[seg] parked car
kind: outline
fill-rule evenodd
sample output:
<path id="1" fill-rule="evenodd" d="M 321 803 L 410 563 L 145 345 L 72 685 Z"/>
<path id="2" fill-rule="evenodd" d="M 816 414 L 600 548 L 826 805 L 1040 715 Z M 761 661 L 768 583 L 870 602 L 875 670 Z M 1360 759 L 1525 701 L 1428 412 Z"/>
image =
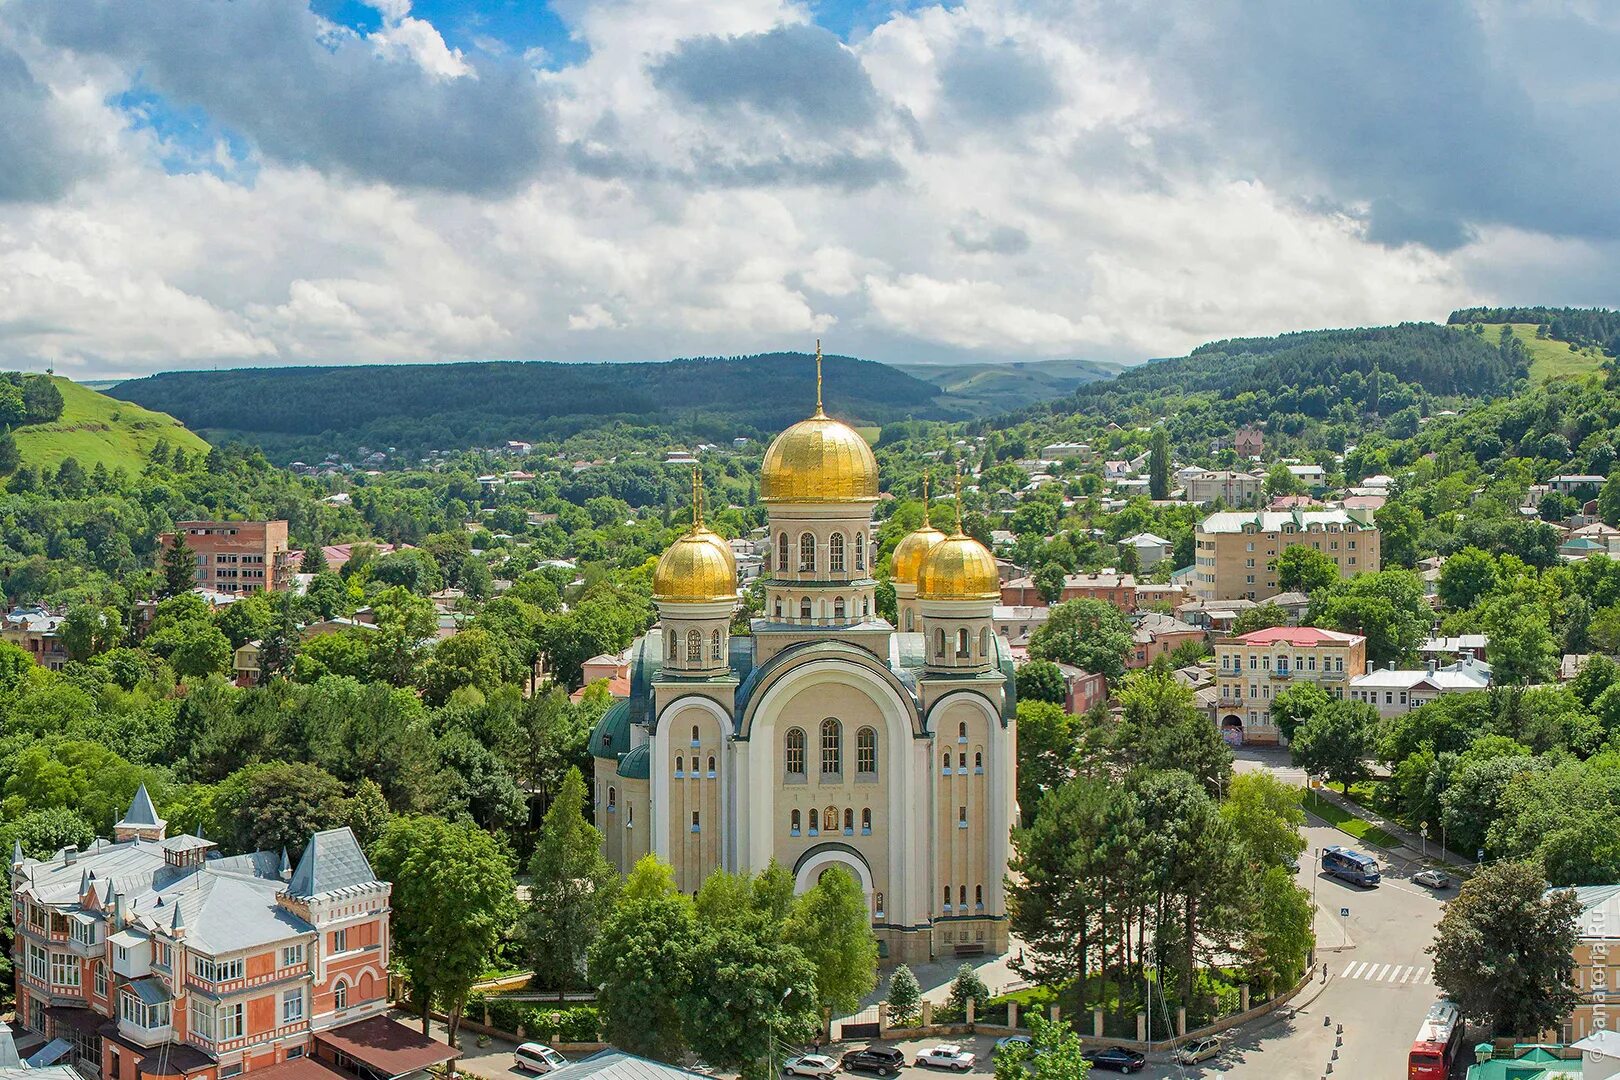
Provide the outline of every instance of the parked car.
<path id="1" fill-rule="evenodd" d="M 956 1044 L 941 1044 L 918 1053 L 916 1064 L 920 1066 L 925 1065 L 952 1069 L 964 1072 L 972 1068 L 976 1056 Z"/>
<path id="2" fill-rule="evenodd" d="M 1449 888 L 1452 882 L 1448 875 L 1438 870 L 1428 869 L 1413 875 L 1413 881 L 1421 885 L 1438 890 Z"/>
<path id="3" fill-rule="evenodd" d="M 1214 1037 L 1204 1037 L 1192 1041 L 1179 1048 L 1175 1053 L 1175 1058 L 1178 1063 L 1186 1065 L 1195 1064 L 1209 1059 L 1217 1055 L 1221 1049 L 1221 1041 Z"/>
<path id="4" fill-rule="evenodd" d="M 869 1047 L 848 1051 L 841 1059 L 842 1067 L 847 1070 L 872 1073 L 882 1077 L 889 1077 L 898 1074 L 905 1064 L 904 1055 L 897 1049 L 886 1047 Z"/>
<path id="5" fill-rule="evenodd" d="M 514 1069 L 537 1074 L 543 1074 L 560 1068 L 568 1064 L 567 1060 L 558 1052 L 542 1043 L 522 1043 L 514 1052 Z"/>
<path id="6" fill-rule="evenodd" d="M 1145 1067 L 1146 1059 L 1142 1053 L 1122 1047 L 1106 1047 L 1108 1048 L 1082 1050 L 1082 1057 L 1096 1068 L 1116 1071 L 1127 1074 L 1137 1072 Z"/>
<path id="7" fill-rule="evenodd" d="M 836 1075 L 840 1068 L 839 1063 L 832 1058 L 824 1055 L 810 1054 L 790 1058 L 784 1063 L 783 1072 L 787 1075 L 813 1078 L 813 1080 L 826 1080 Z"/>
<path id="8" fill-rule="evenodd" d="M 1032 1045 L 1032 1040 L 1030 1036 L 1026 1035 L 1009 1035 L 998 1039 L 995 1044 L 995 1049 L 999 1050 L 1005 1047 L 1014 1046 L 1028 1046 Z"/>

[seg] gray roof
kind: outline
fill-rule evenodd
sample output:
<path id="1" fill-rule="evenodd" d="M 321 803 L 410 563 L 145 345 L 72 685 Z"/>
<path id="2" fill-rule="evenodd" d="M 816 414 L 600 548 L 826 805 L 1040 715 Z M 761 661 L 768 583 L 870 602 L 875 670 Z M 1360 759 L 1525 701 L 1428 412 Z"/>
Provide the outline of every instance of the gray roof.
<path id="1" fill-rule="evenodd" d="M 583 1080 L 589 1076 L 605 1080 L 676 1080 L 705 1075 L 614 1049 L 606 1049 L 581 1060 L 571 1063 L 548 1074 L 549 1080 Z"/>
<path id="2" fill-rule="evenodd" d="M 306 846 L 287 888 L 290 895 L 307 898 L 357 886 L 373 884 L 378 880 L 352 832 L 347 826 L 314 834 Z"/>
<path id="3" fill-rule="evenodd" d="M 159 894 L 148 894 L 137 899 L 136 910 L 162 930 L 169 930 L 173 921 L 172 905 L 183 905 L 183 925 L 186 945 L 202 952 L 217 955 L 286 940 L 312 933 L 314 928 L 276 901 L 283 887 L 281 880 L 220 872 L 210 865 L 180 879 Z"/>
<path id="4" fill-rule="evenodd" d="M 119 825 L 144 826 L 155 826 L 160 823 L 151 799 L 143 781 L 139 786 L 129 807 Z"/>
<path id="5" fill-rule="evenodd" d="M 1222 512 L 1209 515 L 1197 528 L 1205 534 L 1242 532 L 1245 526 L 1251 526 L 1265 532 L 1278 532 L 1288 525 L 1303 531 L 1319 529 L 1354 531 L 1372 527 L 1371 520 L 1364 512 L 1339 509 L 1322 511 L 1268 511 L 1262 512 L 1242 511 Z"/>
<path id="6" fill-rule="evenodd" d="M 145 977 L 132 980 L 127 983 L 127 988 L 135 994 L 144 1004 L 151 1005 L 172 1000 L 172 996 L 160 980 L 154 977 Z"/>

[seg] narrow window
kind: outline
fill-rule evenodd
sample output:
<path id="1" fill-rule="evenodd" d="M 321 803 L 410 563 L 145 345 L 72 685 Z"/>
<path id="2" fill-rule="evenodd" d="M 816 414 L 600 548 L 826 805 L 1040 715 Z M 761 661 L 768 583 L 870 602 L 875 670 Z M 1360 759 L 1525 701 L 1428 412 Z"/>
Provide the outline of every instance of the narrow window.
<path id="1" fill-rule="evenodd" d="M 799 572 L 813 572 L 815 568 L 815 538 L 811 533 L 807 532 L 801 535 L 800 541 Z"/>
<path id="2" fill-rule="evenodd" d="M 883 893 L 877 892 L 874 899 L 876 916 L 880 918 L 884 916 L 884 902 Z"/>
<path id="3" fill-rule="evenodd" d="M 960 628 L 957 633 L 957 641 L 956 656 L 963 659 L 970 657 L 969 648 L 969 636 L 967 628 Z"/>
<path id="4" fill-rule="evenodd" d="M 700 735 L 698 725 L 694 724 L 691 729 L 691 746 L 695 748 L 700 745 Z M 694 768 L 695 766 L 695 758 L 694 760 Z"/>
<path id="5" fill-rule="evenodd" d="M 800 618 L 803 620 L 809 620 L 812 616 L 811 600 L 807 597 L 803 597 L 800 603 Z"/>
<path id="6" fill-rule="evenodd" d="M 975 909 L 982 912 L 984 906 L 983 889 L 983 885 L 975 885 Z"/>
<path id="7" fill-rule="evenodd" d="M 707 760 L 707 772 L 708 778 L 714 778 L 716 775 L 716 762 L 714 756 L 710 755 Z"/>
<path id="8" fill-rule="evenodd" d="M 845 599 L 842 596 L 835 598 L 834 605 L 834 619 L 841 621 L 845 619 L 846 611 Z"/>
<path id="9" fill-rule="evenodd" d="M 711 638 L 711 659 L 714 661 L 719 661 L 723 659 L 722 646 L 722 636 L 719 629 L 715 629 L 712 633 Z"/>
<path id="10" fill-rule="evenodd" d="M 967 886 L 964 884 L 959 887 L 959 906 L 962 910 L 966 910 L 967 906 Z"/>
<path id="11" fill-rule="evenodd" d="M 787 733 L 786 742 L 786 771 L 791 775 L 803 776 L 806 770 L 805 766 L 806 738 L 803 729 L 793 728 Z"/>
<path id="12" fill-rule="evenodd" d="M 948 775 L 952 774 L 951 763 L 951 756 L 948 752 L 942 755 L 942 770 L 943 774 Z"/>
<path id="13" fill-rule="evenodd" d="M 905 614 L 904 625 L 905 632 L 914 632 L 914 618 L 912 610 L 908 609 Z"/>
<path id="14" fill-rule="evenodd" d="M 935 653 L 936 658 L 944 658 L 946 646 L 945 635 L 943 628 L 936 629 Z"/>
<path id="15" fill-rule="evenodd" d="M 982 774 L 983 770 L 983 756 L 981 751 L 974 754 L 974 770 L 976 774 Z"/>
<path id="16" fill-rule="evenodd" d="M 774 602 L 774 617 L 779 620 L 783 617 L 783 607 L 781 598 L 777 597 Z"/>
<path id="17" fill-rule="evenodd" d="M 692 663 L 700 663 L 702 659 L 702 640 L 700 632 L 694 629 L 688 632 L 687 639 L 687 662 Z"/>
<path id="18" fill-rule="evenodd" d="M 809 835 L 819 835 L 819 811 L 812 807 L 809 811 Z"/>
<path id="19" fill-rule="evenodd" d="M 967 806 L 959 806 L 959 812 L 958 825 L 959 829 L 966 829 L 968 826 L 967 811 Z"/>
<path id="20" fill-rule="evenodd" d="M 829 718 L 823 721 L 821 728 L 821 773 L 826 774 L 837 774 L 842 772 L 841 763 L 841 726 L 836 719 Z"/>
<path id="21" fill-rule="evenodd" d="M 862 831 L 863 835 L 870 835 L 872 828 L 872 813 L 870 808 L 864 808 L 861 815 Z"/>
<path id="22" fill-rule="evenodd" d="M 700 833 L 700 815 L 698 811 L 692 811 L 691 830 L 692 833 Z"/>
<path id="23" fill-rule="evenodd" d="M 854 835 L 854 813 L 852 808 L 846 808 L 844 811 L 844 831 L 845 835 Z"/>
<path id="24" fill-rule="evenodd" d="M 791 813 L 790 820 L 790 834 L 794 836 L 801 836 L 801 812 L 795 808 Z"/>
<path id="25" fill-rule="evenodd" d="M 831 536 L 829 542 L 829 567 L 832 572 L 842 573 L 845 569 L 845 541 L 842 533 L 834 532 Z"/>
<path id="26" fill-rule="evenodd" d="M 684 770 L 684 758 L 681 756 L 676 756 L 675 763 L 674 775 L 678 778 L 683 776 Z"/>
<path id="27" fill-rule="evenodd" d="M 877 739 L 875 729 L 868 727 L 864 727 L 859 730 L 857 737 L 857 772 L 870 774 L 877 772 L 877 758 L 876 747 Z"/>
<path id="28" fill-rule="evenodd" d="M 857 532 L 854 538 L 854 564 L 856 572 L 865 570 L 865 553 L 864 534 Z"/>
<path id="29" fill-rule="evenodd" d="M 616 810 L 616 791 L 613 787 L 609 787 L 607 794 L 607 808 L 610 813 Z"/>
<path id="30" fill-rule="evenodd" d="M 952 895 L 950 886 L 947 883 L 943 888 L 943 907 L 945 911 L 950 911 L 952 907 L 951 900 Z"/>
<path id="31" fill-rule="evenodd" d="M 958 742 L 964 744 L 968 741 L 967 723 L 964 721 L 959 723 Z"/>
<path id="32" fill-rule="evenodd" d="M 789 567 L 789 542 L 788 535 L 784 532 L 779 535 L 778 544 L 777 564 L 776 569 L 779 574 L 785 574 Z"/>
<path id="33" fill-rule="evenodd" d="M 346 983 L 339 981 L 334 986 L 334 1008 L 338 1010 L 347 1008 L 348 990 Z"/>
<path id="34" fill-rule="evenodd" d="M 987 659 L 992 653 L 990 629 L 987 627 L 981 629 L 980 633 L 979 650 L 981 659 Z"/>

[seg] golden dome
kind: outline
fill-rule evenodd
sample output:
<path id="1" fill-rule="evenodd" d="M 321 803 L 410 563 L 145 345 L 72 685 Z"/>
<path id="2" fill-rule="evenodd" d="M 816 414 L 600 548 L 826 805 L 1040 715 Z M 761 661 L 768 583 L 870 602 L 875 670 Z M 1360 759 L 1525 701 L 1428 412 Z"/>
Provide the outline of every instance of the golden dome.
<path id="1" fill-rule="evenodd" d="M 958 532 L 935 543 L 922 560 L 917 577 L 917 597 L 922 600 L 1000 600 L 1000 579 L 995 559 L 989 550 L 977 540 Z"/>
<path id="2" fill-rule="evenodd" d="M 813 416 L 790 427 L 775 438 L 765 453 L 761 472 L 760 497 L 762 502 L 799 503 L 875 501 L 879 495 L 877 462 L 865 439 L 848 426 L 825 415 L 821 399 L 821 357 L 819 340 L 817 344 L 817 407 Z"/>
<path id="3" fill-rule="evenodd" d="M 737 572 L 734 556 L 725 540 L 701 525 L 696 525 L 667 549 L 659 559 L 653 576 L 653 600 L 662 603 L 706 603 L 735 600 Z"/>
<path id="4" fill-rule="evenodd" d="M 943 532 L 925 523 L 923 527 L 906 535 L 895 548 L 891 557 L 890 577 L 892 582 L 917 585 L 919 571 L 924 559 L 931 549 L 946 538 Z"/>

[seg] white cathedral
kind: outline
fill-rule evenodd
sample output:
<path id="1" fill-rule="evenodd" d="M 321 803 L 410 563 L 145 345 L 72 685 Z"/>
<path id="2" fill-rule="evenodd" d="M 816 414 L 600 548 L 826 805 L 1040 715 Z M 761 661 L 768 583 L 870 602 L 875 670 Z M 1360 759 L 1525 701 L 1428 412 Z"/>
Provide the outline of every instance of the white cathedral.
<path id="1" fill-rule="evenodd" d="M 986 547 L 957 529 L 949 536 L 928 525 L 901 540 L 890 560 L 902 631 L 875 613 L 873 510 L 879 494 L 876 460 L 863 438 L 821 408 L 819 367 L 817 412 L 776 437 L 765 455 L 760 483 L 772 543 L 764 577 L 765 609 L 744 637 L 728 632 L 738 602 L 735 560 L 726 542 L 705 527 L 695 508 L 693 527 L 661 556 L 653 581 L 660 623 L 632 645 L 630 697 L 609 708 L 589 737 L 595 764 L 595 808 L 609 860 L 624 872 L 649 852 L 672 865 L 678 887 L 690 893 L 715 869 L 756 874 L 774 859 L 791 871 L 801 892 L 833 865 L 845 867 L 863 887 L 882 954 L 899 962 L 1008 948 L 1004 879 L 1015 810 L 1015 736 L 1012 664 L 991 624 L 1000 589 L 996 562 Z"/>

